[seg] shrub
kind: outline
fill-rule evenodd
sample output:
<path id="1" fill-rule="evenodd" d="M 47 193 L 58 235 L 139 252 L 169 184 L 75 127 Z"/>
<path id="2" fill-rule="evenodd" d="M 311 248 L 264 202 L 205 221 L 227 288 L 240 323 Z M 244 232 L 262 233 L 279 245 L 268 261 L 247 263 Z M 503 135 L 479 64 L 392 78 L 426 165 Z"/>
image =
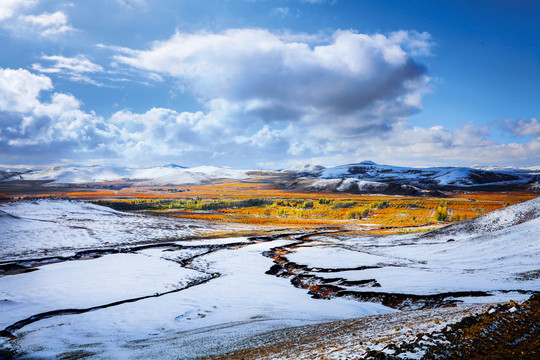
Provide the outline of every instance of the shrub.
<path id="1" fill-rule="evenodd" d="M 375 202 L 374 202 L 370 204 L 370 208 L 375 209 L 383 209 L 388 207 L 389 205 L 388 201 L 384 200 L 379 201 Z"/>
<path id="2" fill-rule="evenodd" d="M 448 217 L 447 207 L 439 205 L 436 211 L 435 215 L 435 219 L 438 221 L 446 221 Z"/>
<path id="3" fill-rule="evenodd" d="M 299 209 L 304 209 L 313 208 L 314 205 L 312 201 L 305 201 L 305 202 L 298 204 L 297 207 Z"/>
<path id="4" fill-rule="evenodd" d="M 367 208 L 360 208 L 358 209 L 352 209 L 348 211 L 347 212 L 345 216 L 346 219 L 360 219 L 369 216 L 370 212 L 371 211 Z"/>
<path id="5" fill-rule="evenodd" d="M 336 210 L 337 209 L 348 208 L 352 207 L 356 205 L 356 202 L 354 201 L 342 201 L 338 202 L 333 205 L 332 204 L 332 209 Z"/>

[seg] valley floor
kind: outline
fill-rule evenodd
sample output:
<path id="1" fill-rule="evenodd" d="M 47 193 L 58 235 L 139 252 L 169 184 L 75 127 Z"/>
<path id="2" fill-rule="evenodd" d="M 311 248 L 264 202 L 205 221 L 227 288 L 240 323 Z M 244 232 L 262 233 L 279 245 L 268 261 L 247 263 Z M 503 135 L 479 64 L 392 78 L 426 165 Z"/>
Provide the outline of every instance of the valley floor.
<path id="1" fill-rule="evenodd" d="M 505 318 L 519 315 L 532 321 L 528 325 L 515 319 L 521 338 L 510 340 L 525 343 L 538 332 L 538 308 L 523 302 L 540 290 L 540 244 L 537 240 L 540 224 L 540 197 L 427 233 L 384 236 L 375 236 L 332 229 L 271 231 L 254 236 L 230 234 L 256 231 L 252 227 L 122 212 L 98 205 L 68 200 L 39 200 L 7 203 L 0 206 L 0 357 L 21 359 L 50 358 L 159 358 L 192 359 L 208 357 L 233 358 L 298 358 L 345 359 L 375 356 L 396 356 L 400 358 L 418 358 L 434 353 L 428 347 L 453 343 L 447 325 L 489 310 L 487 315 Z M 498 327 L 483 318 L 478 318 L 481 331 Z"/>

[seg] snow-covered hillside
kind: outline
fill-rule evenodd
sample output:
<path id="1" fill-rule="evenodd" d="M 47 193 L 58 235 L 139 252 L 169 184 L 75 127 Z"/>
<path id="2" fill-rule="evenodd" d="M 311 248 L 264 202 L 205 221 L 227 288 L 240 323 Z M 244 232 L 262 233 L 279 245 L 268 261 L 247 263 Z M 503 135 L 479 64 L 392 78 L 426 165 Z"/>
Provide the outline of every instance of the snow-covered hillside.
<path id="1" fill-rule="evenodd" d="M 103 182 L 123 180 L 124 181 L 133 181 L 140 186 L 155 185 L 159 186 L 168 185 L 197 184 L 222 179 L 234 179 L 239 180 L 248 178 L 247 171 L 226 167 L 203 166 L 187 168 L 173 164 L 163 166 L 159 166 L 140 168 L 129 168 L 105 166 L 85 166 L 81 167 L 71 166 L 66 167 L 58 166 L 28 172 L 9 177 L 7 175 L 3 177 L 8 180 L 50 180 L 54 183 L 61 184 L 73 184 Z"/>
<path id="2" fill-rule="evenodd" d="M 460 236 L 468 236 L 491 233 L 493 232 L 511 229 L 515 226 L 540 218 L 540 197 L 500 209 L 478 217 L 465 220 L 461 222 L 436 230 L 425 235 L 430 238 L 447 235 Z M 540 240 L 540 229 L 539 227 L 538 237 Z M 525 238 L 520 241 L 528 241 Z"/>
<path id="3" fill-rule="evenodd" d="M 334 192 L 360 194 L 378 194 L 395 195 L 418 196 L 443 196 L 445 195 L 437 191 L 433 191 L 422 189 L 413 185 L 381 182 L 373 181 L 368 181 L 352 177 L 336 178 L 315 178 L 303 177 L 291 183 L 291 186 L 299 190 L 310 192 L 321 192 L 330 193 Z"/>
<path id="4" fill-rule="evenodd" d="M 377 164 L 371 161 L 365 161 L 360 163 L 326 168 L 310 165 L 305 170 L 300 167 L 284 170 L 289 172 L 296 171 L 299 177 L 328 179 L 351 178 L 365 181 L 414 185 L 428 188 L 450 186 L 467 187 L 481 185 L 503 185 L 527 183 L 539 178 L 536 168 L 526 169 L 505 169 L 489 170 L 461 167 L 442 167 L 420 168 L 401 167 Z"/>
<path id="5" fill-rule="evenodd" d="M 488 169 L 457 167 L 416 168 L 379 165 L 369 160 L 360 163 L 336 166 L 327 168 L 323 166 L 310 164 L 291 167 L 280 171 L 284 180 L 289 182 L 286 186 L 309 192 L 318 191 L 358 193 L 372 193 L 410 195 L 431 195 L 424 190 L 444 190 L 449 187 L 463 187 L 505 185 L 509 186 L 526 184 L 533 190 L 537 189 L 540 181 L 540 174 L 536 166 L 525 169 L 503 168 Z M 15 172 L 0 171 L 0 181 L 19 180 L 37 180 L 48 181 L 52 184 L 72 184 L 97 183 L 115 181 L 129 182 L 133 186 L 157 186 L 207 183 L 222 179 L 244 180 L 252 176 L 270 175 L 275 176 L 276 172 L 261 170 L 242 170 L 229 167 L 203 166 L 188 168 L 174 164 L 139 168 L 104 166 L 56 166 L 39 170 Z M 291 177 L 302 180 L 299 182 L 290 182 Z"/>
<path id="6" fill-rule="evenodd" d="M 507 207 L 480 217 L 456 224 L 422 235 L 344 237 L 320 236 L 320 243 L 314 242 L 295 248 L 285 257 L 296 264 L 307 266 L 306 276 L 314 275 L 320 278 L 344 279 L 341 291 L 425 295 L 443 293 L 483 291 L 493 295 L 498 299 L 504 299 L 511 291 L 540 291 L 540 275 L 538 267 L 540 256 L 540 197 L 523 203 Z M 512 297 L 520 297 L 519 293 L 512 293 Z M 494 301 L 488 297 L 485 301 Z"/>
<path id="7" fill-rule="evenodd" d="M 201 228 L 191 221 L 173 220 L 161 217 L 151 217 L 130 213 L 119 212 L 106 207 L 78 201 L 41 199 L 43 200 L 14 202 L 0 205 L 0 259 L 4 261 L 32 257 L 70 255 L 79 250 L 140 243 L 154 239 L 170 237 L 180 238 L 206 232 L 212 230 Z"/>
<path id="8" fill-rule="evenodd" d="M 1 168 L 0 169 L 0 181 L 10 179 L 20 179 L 19 175 L 26 171 L 16 171 L 8 170 Z"/>

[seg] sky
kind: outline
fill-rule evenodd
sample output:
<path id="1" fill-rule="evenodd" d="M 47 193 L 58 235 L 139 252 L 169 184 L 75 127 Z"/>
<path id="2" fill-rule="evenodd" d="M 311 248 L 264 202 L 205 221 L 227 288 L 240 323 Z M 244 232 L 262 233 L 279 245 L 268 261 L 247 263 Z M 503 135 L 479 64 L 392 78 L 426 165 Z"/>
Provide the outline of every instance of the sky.
<path id="1" fill-rule="evenodd" d="M 137 167 L 174 163 L 186 166 L 209 165 L 274 169 L 309 163 L 329 166 L 371 160 L 378 163 L 407 166 L 539 166 L 540 158 L 540 2 L 493 0 L 448 1 L 386 0 L 71 0 L 0 0 L 0 166 L 113 165 Z"/>

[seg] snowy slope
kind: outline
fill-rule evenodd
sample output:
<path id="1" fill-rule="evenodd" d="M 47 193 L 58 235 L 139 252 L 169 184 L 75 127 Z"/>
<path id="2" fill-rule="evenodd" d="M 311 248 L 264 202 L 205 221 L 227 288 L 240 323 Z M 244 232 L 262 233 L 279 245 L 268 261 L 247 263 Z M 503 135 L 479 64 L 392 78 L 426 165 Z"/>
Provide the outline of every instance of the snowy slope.
<path id="1" fill-rule="evenodd" d="M 439 186 L 466 186 L 528 183 L 538 176 L 536 169 L 503 169 L 491 171 L 487 170 L 461 167 L 446 167 L 416 168 L 379 165 L 370 161 L 363 162 L 327 168 L 318 168 L 310 165 L 309 169 L 317 168 L 317 171 L 304 171 L 301 167 L 285 170 L 290 172 L 296 170 L 299 177 L 316 177 L 324 179 L 351 178 L 374 182 L 391 182 L 401 184 L 410 184 L 420 186 L 434 185 Z"/>
<path id="2" fill-rule="evenodd" d="M 124 180 L 137 181 L 137 184 L 144 185 L 168 185 L 197 184 L 209 181 L 221 179 L 245 179 L 249 177 L 246 170 L 240 170 L 227 167 L 203 166 L 191 168 L 187 168 L 172 164 L 164 166 L 158 166 L 142 168 L 128 168 L 104 166 L 63 167 L 57 166 L 22 174 L 17 177 L 10 178 L 7 180 L 50 180 L 54 183 L 65 184 L 70 184 L 100 182 Z"/>
<path id="3" fill-rule="evenodd" d="M 349 290 L 426 295 L 446 292 L 467 291 L 483 291 L 490 292 L 498 297 L 505 296 L 501 291 L 540 291 L 539 261 L 540 257 L 540 197 L 529 201 L 502 209 L 480 217 L 423 235 L 342 238 L 338 239 L 326 236 L 320 238 L 321 244 L 311 243 L 305 247 L 296 248 L 294 252 L 287 255 L 287 259 L 297 264 L 319 269 L 329 268 L 337 270 L 332 272 L 316 272 L 317 277 L 342 278 L 351 281 L 374 279 L 381 287 L 350 287 Z M 495 301 L 490 297 L 484 301 Z M 511 296 L 521 296 L 515 293 Z M 334 244 L 329 248 L 328 243 Z"/>
<path id="4" fill-rule="evenodd" d="M 295 239 L 281 239 L 263 242 L 250 242 L 247 238 L 215 239 L 208 244 L 231 242 L 248 244 L 206 252 L 202 247 L 173 249 L 161 247 L 108 255 L 99 258 L 47 264 L 30 273 L 0 276 L 0 317 L 4 326 L 41 312 L 57 309 L 94 307 L 123 299 L 155 294 L 149 297 L 83 313 L 45 318 L 13 331 L 16 339 L 0 338 L 0 349 L 16 351 L 20 358 L 52 358 L 84 356 L 90 358 L 198 358 L 234 349 L 244 338 L 275 329 L 395 311 L 379 304 L 361 302 L 346 298 L 327 300 L 313 299 L 306 290 L 292 286 L 290 279 L 266 274 L 275 262 L 264 254 L 273 248 L 290 246 L 291 252 L 285 255 L 290 261 L 309 266 L 296 268 L 332 282 L 335 278 L 348 279 L 351 285 L 341 285 L 352 291 L 426 295 L 457 291 L 487 291 L 495 296 L 476 298 L 459 298 L 466 301 L 491 302 L 511 298 L 517 300 L 529 296 L 516 291 L 540 290 L 538 263 L 540 256 L 540 197 L 469 221 L 467 226 L 456 224 L 434 234 L 379 237 L 353 237 L 320 235 L 300 247 Z M 61 253 L 70 247 L 74 250 L 106 244 L 110 246 L 127 242 L 149 242 L 156 234 L 190 234 L 190 228 L 172 220 L 126 214 L 98 206 L 73 201 L 41 200 L 0 205 L 0 259 Z M 196 286 L 181 288 L 194 279 L 205 279 L 211 274 L 216 276 Z M 372 279 L 381 286 L 361 286 L 351 282 Z M 201 245 L 209 240 L 200 239 L 192 241 L 185 239 L 182 244 Z M 180 286 L 180 292 L 157 295 Z M 190 258 L 189 267 L 178 260 Z"/>
<path id="5" fill-rule="evenodd" d="M 340 178 L 313 178 L 303 177 L 292 183 L 294 187 L 305 191 L 328 192 L 341 192 L 359 194 L 376 194 L 397 195 L 420 196 L 440 196 L 441 194 L 437 192 L 428 191 L 411 185 L 405 184 L 388 183 L 364 180 L 350 177 Z"/>
<path id="6" fill-rule="evenodd" d="M 18 171 L 8 170 L 1 168 L 0 169 L 0 181 L 9 179 L 14 180 L 19 180 L 22 173 L 27 172 L 25 171 Z"/>
<path id="7" fill-rule="evenodd" d="M 343 192 L 376 193 L 396 193 L 411 194 L 420 189 L 434 189 L 449 186 L 467 187 L 481 185 L 506 185 L 534 183 L 540 182 L 540 174 L 537 167 L 531 167 L 527 169 L 497 168 L 488 170 L 477 168 L 451 167 L 415 168 L 380 165 L 369 161 L 326 168 L 324 166 L 309 164 L 291 167 L 280 171 L 286 176 L 304 179 L 305 184 L 298 184 L 305 190 L 328 190 L 330 183 L 321 181 L 314 182 L 314 179 L 326 180 L 343 179 L 347 181 L 331 191 Z M 16 174 L 0 170 L 0 181 L 19 180 L 48 180 L 57 184 L 75 184 L 114 181 L 129 181 L 141 186 L 153 186 L 197 184 L 223 179 L 231 179 L 240 180 L 249 178 L 253 170 L 242 170 L 228 167 L 202 166 L 187 168 L 173 164 L 140 168 L 132 168 L 105 166 L 55 166 L 40 170 L 29 171 Z M 419 189 L 387 189 L 388 185 L 383 184 L 412 185 Z"/>
<path id="8" fill-rule="evenodd" d="M 449 235 L 458 236 L 468 236 L 489 233 L 501 230 L 510 229 L 516 225 L 540 218 L 540 197 L 500 209 L 478 217 L 470 219 L 454 224 L 445 227 L 426 234 L 424 237 L 430 238 Z"/>
<path id="9" fill-rule="evenodd" d="M 326 169 L 324 166 L 313 164 L 306 164 L 304 165 L 298 165 L 294 166 L 281 170 L 282 172 L 289 173 L 307 174 L 316 175 L 320 174 L 320 173 Z"/>
<path id="10" fill-rule="evenodd" d="M 184 237 L 205 231 L 192 222 L 160 217 L 150 217 L 137 214 L 119 212 L 109 208 L 79 201 L 57 200 L 44 200 L 14 202 L 0 205 L 0 259 L 4 261 L 18 259 L 25 257 L 39 257 L 71 254 L 77 250 L 101 247 L 108 247 L 124 244 L 130 244 L 168 237 Z"/>
<path id="11" fill-rule="evenodd" d="M 138 182 L 137 185 L 148 186 L 155 185 L 159 186 L 166 185 L 196 184 L 221 179 L 230 179 L 241 180 L 249 178 L 246 170 L 240 170 L 228 167 L 202 166 L 187 169 L 177 168 L 169 168 L 174 171 L 164 173 L 159 167 L 159 172 L 155 172 L 155 168 L 150 168 L 138 170 L 137 174 L 143 179 L 149 179 L 147 180 Z"/>
<path id="12" fill-rule="evenodd" d="M 16 358 L 60 358 L 70 356 L 95 358 L 160 358 L 191 359 L 222 352 L 247 336 L 281 328 L 394 311 L 382 305 L 342 299 L 330 302 L 314 299 L 303 290 L 291 286 L 288 280 L 265 274 L 274 261 L 262 255 L 272 247 L 294 242 L 283 239 L 265 242 L 254 242 L 243 237 L 224 239 L 205 239 L 176 241 L 182 248 L 156 247 L 105 255 L 101 257 L 43 264 L 31 272 L 0 276 L 0 329 L 44 312 L 92 308 L 89 312 L 48 317 L 13 330 L 16 340 L 0 337 L 0 350 L 9 349 L 18 352 Z M 156 237 L 194 235 L 189 223 L 165 218 L 123 213 L 99 206 L 76 201 L 40 200 L 4 204 L 0 206 L 0 261 L 66 254 L 93 247 L 112 247 L 126 243 L 148 243 Z M 245 247 L 211 248 L 217 244 L 231 243 L 246 243 Z M 199 279 L 196 286 L 188 286 L 192 281 Z M 190 258 L 187 266 L 181 260 Z"/>
<path id="13" fill-rule="evenodd" d="M 58 183 L 73 183 L 96 182 L 119 180 L 130 176 L 130 172 L 128 169 L 124 169 L 112 167 L 99 166 L 77 167 L 64 167 L 56 166 L 40 170 L 31 171 L 20 176 L 20 180 L 51 180 Z"/>

